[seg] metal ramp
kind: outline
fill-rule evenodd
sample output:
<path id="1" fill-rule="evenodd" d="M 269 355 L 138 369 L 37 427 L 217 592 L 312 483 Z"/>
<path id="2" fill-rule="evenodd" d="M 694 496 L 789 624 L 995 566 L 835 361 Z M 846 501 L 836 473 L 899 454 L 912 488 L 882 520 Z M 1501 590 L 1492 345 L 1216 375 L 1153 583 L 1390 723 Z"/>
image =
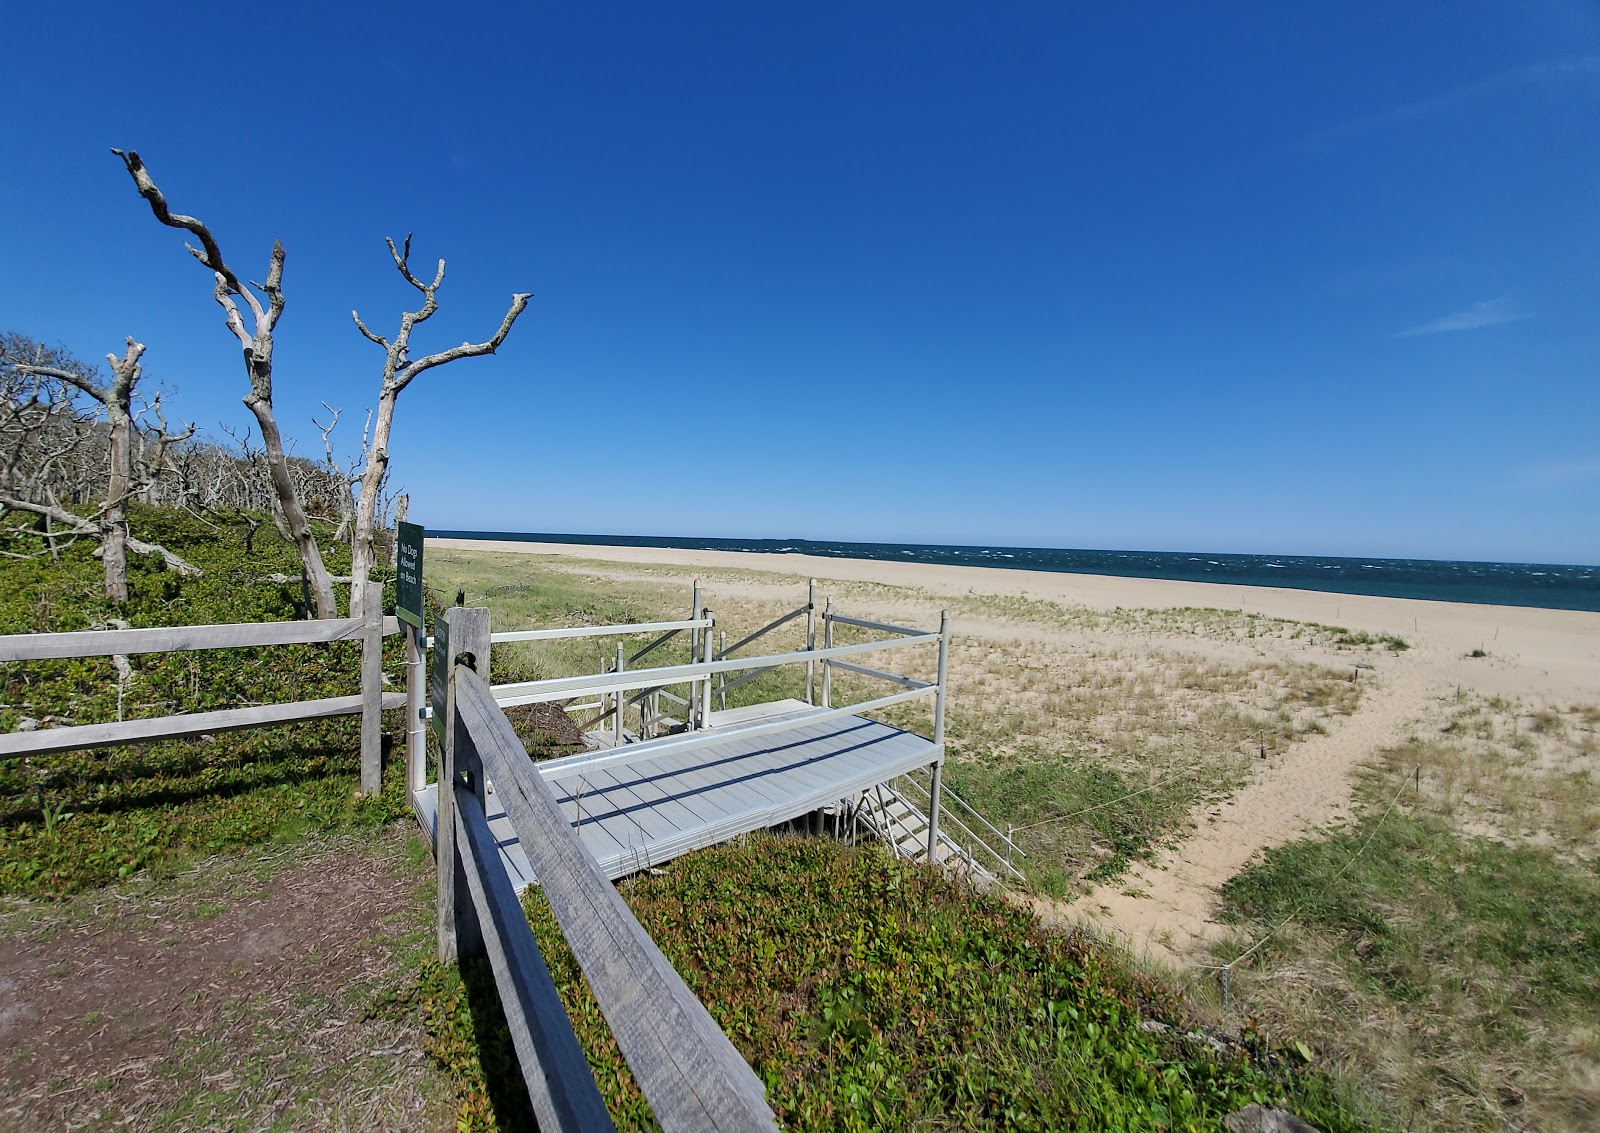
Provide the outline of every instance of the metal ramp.
<path id="1" fill-rule="evenodd" d="M 742 834 L 762 830 L 859 796 L 872 787 L 905 774 L 937 758 L 929 740 L 857 715 L 834 716 L 816 721 L 790 717 L 782 731 L 733 726 L 691 737 L 665 737 L 536 764 L 585 844 L 610 877 L 619 878 Z M 487 818 L 510 877 L 519 890 L 536 881 L 491 785 L 487 794 Z M 437 821 L 436 786 L 430 785 L 417 794 L 418 806 L 430 830 Z M 811 716 L 830 715 L 814 708 Z"/>
<path id="2" fill-rule="evenodd" d="M 689 619 L 674 621 L 489 633 L 490 643 L 658 634 L 631 654 L 619 643 L 614 663 L 593 674 L 516 682 L 490 687 L 498 706 L 558 702 L 570 713 L 596 712 L 578 726 L 591 750 L 534 764 L 596 863 L 613 879 L 663 864 L 685 853 L 823 811 L 852 815 L 852 825 L 884 838 L 898 855 L 957 869 L 982 882 L 1023 879 L 1013 862 L 1022 852 L 952 792 L 940 788 L 949 622 L 930 631 L 848 617 L 824 607 L 822 647 L 816 647 L 814 584 L 804 605 L 729 646 L 713 648 L 714 618 L 701 603 L 697 584 Z M 519 891 L 538 882 L 490 781 L 482 797 L 489 829 L 511 882 Z M 806 697 L 726 707 L 727 695 L 758 675 L 786 665 L 804 666 Z M 937 678 L 932 682 L 858 664 L 858 655 L 937 645 Z M 922 698 L 934 699 L 932 739 L 871 719 L 865 714 Z M 729 656 L 774 629 L 805 616 L 805 649 L 754 657 Z M 835 670 L 897 686 L 901 690 L 837 707 L 832 693 Z M 688 633 L 691 662 L 640 668 L 637 662 L 681 633 Z M 429 783 L 414 790 L 414 806 L 426 829 L 437 832 L 437 787 Z M 884 635 L 878 640 L 835 645 L 835 626 Z M 437 664 L 431 693 L 434 714 L 445 712 L 445 683 Z M 1003 854 L 973 832 L 984 828 Z M 662 701 L 670 712 L 682 708 L 683 722 L 666 716 Z M 437 642 L 436 661 L 448 654 L 448 644 Z M 814 701 L 819 670 L 821 704 Z"/>

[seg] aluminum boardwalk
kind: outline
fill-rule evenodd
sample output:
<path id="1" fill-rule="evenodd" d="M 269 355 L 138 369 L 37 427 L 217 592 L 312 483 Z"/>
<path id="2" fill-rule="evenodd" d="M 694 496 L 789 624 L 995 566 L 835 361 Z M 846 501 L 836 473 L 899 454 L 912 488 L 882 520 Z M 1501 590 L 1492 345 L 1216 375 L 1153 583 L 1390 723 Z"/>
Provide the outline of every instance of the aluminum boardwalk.
<path id="1" fill-rule="evenodd" d="M 600 866 L 614 879 L 741 834 L 770 827 L 844 799 L 934 761 L 937 751 L 928 739 L 855 715 L 808 722 L 817 709 L 790 713 L 786 729 L 745 736 L 737 723 L 686 736 L 670 736 L 540 763 L 536 765 Z M 487 800 L 489 823 L 510 877 L 519 890 L 536 881 L 491 785 Z M 436 823 L 436 785 L 417 791 L 416 802 L 431 831 Z"/>

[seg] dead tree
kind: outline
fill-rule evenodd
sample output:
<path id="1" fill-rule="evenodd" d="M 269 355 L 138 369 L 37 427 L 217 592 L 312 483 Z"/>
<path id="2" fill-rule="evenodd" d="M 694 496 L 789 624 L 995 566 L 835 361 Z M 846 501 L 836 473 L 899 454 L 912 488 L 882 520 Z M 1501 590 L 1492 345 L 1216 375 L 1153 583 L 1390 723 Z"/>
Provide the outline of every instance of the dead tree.
<path id="1" fill-rule="evenodd" d="M 18 371 L 48 377 L 67 384 L 99 402 L 105 409 L 109 431 L 108 480 L 106 498 L 98 513 L 99 538 L 104 565 L 105 598 L 120 605 L 128 600 L 126 557 L 128 542 L 128 502 L 134 491 L 133 447 L 134 417 L 132 406 L 133 393 L 142 373 L 140 360 L 147 347 L 128 337 L 124 356 L 106 355 L 114 378 L 108 386 L 75 369 L 29 364 L 17 364 Z M 163 420 L 158 442 L 163 452 L 167 444 L 188 439 L 194 432 L 193 424 L 180 434 L 166 434 Z M 153 463 L 159 471 L 160 454 Z"/>
<path id="2" fill-rule="evenodd" d="M 398 250 L 392 239 L 386 241 L 396 267 L 404 279 L 424 297 L 419 310 L 403 312 L 393 341 L 371 332 L 354 310 L 351 316 L 361 334 L 386 352 L 376 418 L 361 478 L 361 492 L 356 507 L 352 552 L 352 616 L 362 616 L 368 577 L 375 561 L 374 530 L 378 519 L 380 496 L 389 465 L 388 446 L 397 397 L 415 377 L 428 370 L 464 358 L 496 353 L 531 298 L 531 293 L 516 293 L 498 329 L 489 340 L 476 344 L 468 342 L 412 361 L 409 356 L 409 341 L 413 329 L 437 311 L 437 292 L 444 280 L 446 262 L 440 258 L 432 283 L 424 283 L 409 269 L 410 234 Z"/>
<path id="3" fill-rule="evenodd" d="M 166 446 L 189 439 L 195 431 L 191 423 L 182 433 L 167 433 L 157 397 L 150 405 L 161 427 L 153 434 L 138 438 L 141 447 L 154 446 L 154 457 L 141 456 L 140 477 L 135 476 L 134 448 L 137 419 L 133 409 L 133 395 L 143 371 L 139 361 L 147 347 L 128 337 L 124 356 L 106 355 L 114 377 L 109 385 L 98 381 L 92 371 L 74 360 L 72 365 L 46 364 L 44 349 L 36 351 L 37 362 L 13 360 L 10 368 L 16 373 L 59 382 L 92 398 L 104 408 L 107 422 L 107 477 L 105 498 L 92 523 L 104 563 L 104 589 L 107 600 L 121 605 L 128 600 L 126 553 L 131 545 L 139 554 L 158 550 L 169 564 L 187 573 L 198 570 L 164 549 L 129 538 L 128 503 L 133 494 L 149 489 L 151 478 L 159 473 Z M 91 531 L 91 522 L 68 512 L 57 503 L 43 478 L 29 499 L 3 492 L 0 502 L 6 509 L 31 512 L 66 525 L 75 535 Z M 41 476 L 49 476 L 51 460 L 44 461 Z"/>
<path id="4" fill-rule="evenodd" d="M 337 618 L 337 607 L 332 583 L 295 485 L 273 410 L 273 332 L 285 306 L 281 284 L 285 253 L 282 243 L 275 240 L 265 281 L 246 286 L 226 264 L 217 243 L 204 223 L 195 217 L 171 212 L 164 195 L 152 180 L 137 152 L 114 149 L 159 223 L 190 232 L 200 241 L 201 249 L 186 243 L 186 249 L 215 276 L 214 299 L 224 311 L 226 324 L 241 344 L 251 391 L 244 398 L 261 431 L 266 460 L 285 525 L 298 550 L 313 597 L 317 618 Z M 243 300 L 253 316 L 253 333 L 246 328 L 235 299 Z M 255 293 L 256 289 L 266 297 L 266 304 Z"/>

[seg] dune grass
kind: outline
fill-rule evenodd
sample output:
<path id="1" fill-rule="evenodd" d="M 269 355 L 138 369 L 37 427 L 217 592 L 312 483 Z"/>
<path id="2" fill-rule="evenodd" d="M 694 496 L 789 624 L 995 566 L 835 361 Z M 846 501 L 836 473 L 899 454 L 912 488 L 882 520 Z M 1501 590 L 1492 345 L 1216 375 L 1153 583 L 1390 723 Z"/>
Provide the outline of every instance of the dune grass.
<path id="1" fill-rule="evenodd" d="M 1594 835 L 1600 816 L 1600 786 L 1594 779 L 1598 710 L 1588 705 L 1526 705 L 1500 698 L 1465 696 L 1449 706 L 1444 723 L 1384 752 L 1360 783 L 1361 817 L 1350 827 L 1282 846 L 1225 886 L 1225 911 L 1242 932 L 1216 949 L 1221 960 L 1294 915 L 1235 978 L 1243 1007 L 1290 1028 L 1320 1027 L 1319 1048 L 1371 1085 L 1372 1095 L 1398 1124 L 1441 1130 L 1543 1129 L 1564 1133 L 1591 1129 L 1600 1107 L 1600 878 Z"/>

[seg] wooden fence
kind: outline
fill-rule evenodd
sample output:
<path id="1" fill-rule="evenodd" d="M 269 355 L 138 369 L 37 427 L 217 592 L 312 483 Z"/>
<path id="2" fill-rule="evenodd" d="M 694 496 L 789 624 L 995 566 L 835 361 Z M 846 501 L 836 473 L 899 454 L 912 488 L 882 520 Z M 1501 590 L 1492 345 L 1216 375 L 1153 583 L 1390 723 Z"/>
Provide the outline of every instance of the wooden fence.
<path id="1" fill-rule="evenodd" d="M 487 953 L 534 1110 L 544 1131 L 614 1129 L 488 828 L 484 796 L 490 778 L 546 899 L 645 1098 L 664 1131 L 769 1130 L 777 1128 L 761 1082 L 639 924 L 559 808 L 553 794 L 528 757 L 488 684 L 489 610 L 459 607 L 448 610 L 434 629 L 447 674 L 436 840 L 440 959 Z"/>
<path id="2" fill-rule="evenodd" d="M 0 757 L 25 756 L 174 738 L 343 715 L 361 714 L 361 791 L 374 795 L 381 787 L 381 712 L 407 706 L 407 694 L 382 692 L 381 639 L 399 629 L 395 617 L 385 618 L 375 609 L 365 618 L 80 631 L 44 634 L 0 635 L 0 662 L 29 661 L 234 648 L 255 648 L 294 644 L 356 640 L 362 641 L 361 692 L 353 695 L 287 703 L 0 734 Z M 408 761 L 421 758 L 408 743 Z"/>

